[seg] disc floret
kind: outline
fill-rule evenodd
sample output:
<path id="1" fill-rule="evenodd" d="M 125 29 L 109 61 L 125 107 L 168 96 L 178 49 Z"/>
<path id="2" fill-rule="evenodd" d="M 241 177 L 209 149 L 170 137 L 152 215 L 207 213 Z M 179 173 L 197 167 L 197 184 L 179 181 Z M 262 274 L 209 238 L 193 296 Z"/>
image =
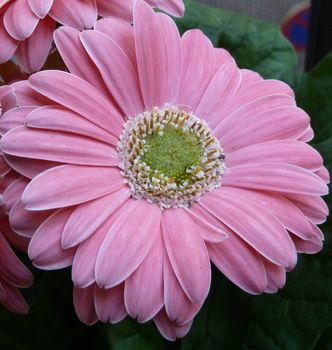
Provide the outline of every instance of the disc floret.
<path id="1" fill-rule="evenodd" d="M 225 169 L 223 149 L 204 121 L 198 118 L 192 113 L 188 113 L 173 107 L 166 106 L 162 108 L 156 108 L 150 112 L 145 112 L 127 120 L 118 144 L 118 149 L 122 174 L 128 184 L 135 199 L 145 199 L 152 203 L 156 203 L 162 208 L 188 207 L 193 202 L 198 200 L 204 193 L 220 186 L 221 176 Z"/>

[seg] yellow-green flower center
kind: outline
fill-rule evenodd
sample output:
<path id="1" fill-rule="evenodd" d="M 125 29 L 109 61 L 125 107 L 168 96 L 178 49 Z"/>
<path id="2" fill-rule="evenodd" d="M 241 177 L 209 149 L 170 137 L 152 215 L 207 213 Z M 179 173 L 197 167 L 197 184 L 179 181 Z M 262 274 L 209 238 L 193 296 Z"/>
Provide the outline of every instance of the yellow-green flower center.
<path id="1" fill-rule="evenodd" d="M 135 199 L 145 199 L 152 203 L 158 204 L 161 208 L 189 207 L 193 201 L 197 201 L 204 193 L 220 186 L 221 176 L 225 168 L 223 151 L 218 141 L 212 134 L 205 122 L 191 113 L 186 113 L 174 107 L 165 107 L 140 114 L 134 118 L 130 118 L 125 124 L 118 145 L 119 156 L 122 173 Z"/>

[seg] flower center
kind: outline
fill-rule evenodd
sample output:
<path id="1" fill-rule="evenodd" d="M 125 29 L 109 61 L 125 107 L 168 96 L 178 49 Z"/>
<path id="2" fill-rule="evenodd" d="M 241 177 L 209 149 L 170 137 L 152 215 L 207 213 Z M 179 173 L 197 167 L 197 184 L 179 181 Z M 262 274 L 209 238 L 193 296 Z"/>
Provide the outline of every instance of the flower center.
<path id="1" fill-rule="evenodd" d="M 181 207 L 189 206 L 193 202 L 198 200 L 202 194 L 220 186 L 221 176 L 225 168 L 223 151 L 218 141 L 212 134 L 205 122 L 192 114 L 181 111 L 174 107 L 156 108 L 150 112 L 146 112 L 128 120 L 125 124 L 118 145 L 118 149 L 122 173 L 131 190 L 133 198 L 144 199 L 157 204 L 162 208 Z"/>

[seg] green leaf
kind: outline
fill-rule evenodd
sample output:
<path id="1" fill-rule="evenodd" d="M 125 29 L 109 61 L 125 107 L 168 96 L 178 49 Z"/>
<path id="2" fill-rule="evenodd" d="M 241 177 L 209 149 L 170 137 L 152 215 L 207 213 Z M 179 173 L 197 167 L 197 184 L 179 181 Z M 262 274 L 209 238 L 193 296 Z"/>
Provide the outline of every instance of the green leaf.
<path id="1" fill-rule="evenodd" d="M 291 45 L 288 41 L 282 34 L 278 26 L 273 24 L 237 14 L 237 13 L 214 8 L 204 5 L 194 1 L 189 0 L 185 1 L 186 7 L 185 17 L 176 21 L 181 32 L 195 28 L 201 29 L 211 40 L 214 46 L 224 48 L 230 51 L 241 68 L 247 68 L 252 69 L 260 73 L 264 78 L 277 78 L 284 72 L 294 68 L 297 62 L 297 57 Z"/>

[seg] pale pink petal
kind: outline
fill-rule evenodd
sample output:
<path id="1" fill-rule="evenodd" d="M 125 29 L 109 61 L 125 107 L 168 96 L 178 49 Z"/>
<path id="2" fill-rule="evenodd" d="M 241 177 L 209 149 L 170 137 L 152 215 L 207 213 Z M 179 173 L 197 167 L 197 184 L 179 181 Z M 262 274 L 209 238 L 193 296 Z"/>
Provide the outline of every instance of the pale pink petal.
<path id="1" fill-rule="evenodd" d="M 215 67 L 215 72 L 219 69 L 221 65 L 225 64 L 227 62 L 233 62 L 234 59 L 233 58 L 227 50 L 220 48 L 214 48 L 214 54 L 216 58 Z"/>
<path id="2" fill-rule="evenodd" d="M 125 205 L 127 210 L 119 215 L 110 230 L 99 251 L 96 263 L 96 279 L 98 286 L 106 288 L 110 288 L 122 282 L 135 271 L 145 258 L 152 246 L 159 232 L 161 213 L 160 208 L 154 204 L 150 204 L 145 200 L 130 200 Z"/>
<path id="3" fill-rule="evenodd" d="M 95 266 L 98 252 L 102 244 L 110 229 L 121 213 L 125 211 L 127 205 L 124 205 L 118 209 L 115 214 L 110 217 L 88 238 L 79 245 L 73 262 L 72 273 L 72 279 L 75 285 L 80 288 L 84 288 L 90 285 L 95 282 Z"/>
<path id="4" fill-rule="evenodd" d="M 73 28 L 64 26 L 57 29 L 54 34 L 54 41 L 59 52 L 69 71 L 79 77 L 83 79 L 92 85 L 108 97 L 109 93 L 108 90 L 104 83 L 99 71 L 98 70 L 95 65 L 86 52 L 80 40 L 79 31 Z"/>
<path id="5" fill-rule="evenodd" d="M 168 258 L 167 254 L 165 254 L 164 263 L 164 286 L 165 308 L 168 318 L 173 322 L 179 325 L 185 324 L 189 322 L 193 319 L 200 309 L 203 303 L 195 304 L 190 301 L 179 283 Z"/>
<path id="6" fill-rule="evenodd" d="M 51 8 L 53 4 L 54 0 L 32 0 L 28 0 L 29 5 L 34 14 L 40 18 L 44 18 L 47 14 Z"/>
<path id="7" fill-rule="evenodd" d="M 210 286 L 211 278 L 210 263 L 209 258 L 205 244 L 199 233 L 194 221 L 187 215 L 183 215 L 184 209 L 176 208 L 178 209 L 167 209 L 163 212 L 162 219 L 162 231 L 167 252 L 172 266 L 181 286 L 189 298 L 192 302 L 198 304 L 203 302 L 207 296 Z"/>
<path id="8" fill-rule="evenodd" d="M 73 297 L 74 307 L 77 315 L 80 320 L 87 325 L 91 325 L 97 322 L 98 318 L 95 310 L 94 301 L 94 284 L 92 286 L 82 289 L 75 287 L 73 289 Z"/>
<path id="9" fill-rule="evenodd" d="M 28 210 L 45 210 L 64 207 L 86 202 L 90 200 L 98 198 L 115 191 L 123 186 L 123 179 L 118 169 L 108 167 L 94 167 L 71 165 L 63 165 L 48 170 L 35 177 L 29 184 L 23 194 L 22 200 Z"/>
<path id="10" fill-rule="evenodd" d="M 34 178 L 36 176 L 42 172 L 53 167 L 57 166 L 62 165 L 61 163 L 53 162 L 42 160 L 29 159 L 7 155 L 5 157 L 6 162 L 16 171 L 22 175 L 30 179 Z"/>
<path id="11" fill-rule="evenodd" d="M 178 338 L 181 338 L 185 336 L 189 331 L 191 327 L 192 323 L 192 321 L 189 322 L 183 325 L 178 325 L 169 320 L 166 313 L 164 309 L 162 309 L 154 319 L 154 321 L 159 331 L 164 337 L 165 338 L 170 341 L 174 341 Z"/>
<path id="12" fill-rule="evenodd" d="M 34 110 L 34 107 L 18 107 L 10 110 L 6 112 L 1 116 L 0 127 L 0 132 L 2 135 L 4 134 L 15 127 L 24 125 L 24 121 L 27 115 Z"/>
<path id="13" fill-rule="evenodd" d="M 214 226 L 210 221 L 208 217 L 206 216 L 204 210 L 203 212 L 199 211 L 200 207 L 194 204 L 189 208 L 185 208 L 186 213 L 197 226 L 199 232 L 203 240 L 215 243 L 221 242 L 227 238 L 227 234 L 218 227 Z M 199 210 L 192 210 L 194 206 Z"/>
<path id="14" fill-rule="evenodd" d="M 72 247 L 82 242 L 94 233 L 123 203 L 129 198 L 131 194 L 127 187 L 124 187 L 119 190 L 105 196 L 83 204 L 77 207 L 69 219 L 65 227 L 62 238 L 62 245 L 64 249 Z"/>
<path id="15" fill-rule="evenodd" d="M 263 80 L 263 78 L 256 72 L 246 69 L 241 69 L 241 76 L 242 74 L 241 84 L 239 88 L 239 91 L 242 91 L 246 89 L 253 84 Z"/>
<path id="16" fill-rule="evenodd" d="M 287 196 L 314 224 L 320 224 L 324 222 L 329 214 L 329 209 L 323 199 L 317 196 L 312 196 L 297 194 L 287 194 Z"/>
<path id="17" fill-rule="evenodd" d="M 87 52 L 98 68 L 109 90 L 126 116 L 135 116 L 144 110 L 137 73 L 135 68 L 125 53 L 117 43 L 104 34 L 97 31 L 86 31 L 81 34 L 81 41 Z M 130 94 L 127 93 L 129 89 Z"/>
<path id="18" fill-rule="evenodd" d="M 227 165 L 229 168 L 241 165 L 250 165 L 250 163 L 281 163 L 292 164 L 312 171 L 316 171 L 322 167 L 323 160 L 320 154 L 311 146 L 303 142 L 288 140 L 277 140 L 275 141 L 269 141 L 256 144 L 241 149 L 231 153 L 227 154 Z"/>
<path id="19" fill-rule="evenodd" d="M 195 109 L 212 76 L 215 71 L 214 67 L 216 59 L 215 50 L 208 39 L 199 29 L 186 31 L 181 40 L 182 55 L 181 70 L 181 79 L 179 91 L 176 102 L 176 104 L 190 111 L 196 110 Z"/>
<path id="20" fill-rule="evenodd" d="M 80 30 L 88 29 L 93 27 L 97 19 L 97 9 L 96 5 L 95 0 L 83 0 L 85 1 L 77 0 L 56 0 L 53 5 L 49 13 L 49 14 L 53 19 L 62 24 Z"/>
<path id="21" fill-rule="evenodd" d="M 0 57 L 0 63 L 3 63 L 8 61 L 14 54 L 19 42 L 11 37 L 7 32 L 4 26 L 2 16 L 0 16 L 0 40 L 1 44 Z"/>
<path id="22" fill-rule="evenodd" d="M 158 7 L 160 10 L 164 11 L 173 16 L 178 17 L 182 17 L 184 13 L 185 8 L 184 4 L 182 0 L 166 0 L 168 1 L 160 0 L 146 0 L 147 3 L 154 7 Z"/>
<path id="23" fill-rule="evenodd" d="M 30 73 L 36 72 L 40 70 L 44 65 L 48 56 L 51 46 L 53 38 L 53 32 L 55 28 L 55 22 L 50 18 L 48 17 L 39 22 L 39 23 L 32 35 L 23 42 L 20 43 L 15 53 L 16 60 L 19 65 L 25 72 Z"/>
<path id="24" fill-rule="evenodd" d="M 313 234 L 312 226 L 310 222 L 304 214 L 300 210 L 300 209 L 285 197 L 269 192 L 242 190 L 242 193 L 256 202 L 258 202 L 274 215 L 285 228 L 305 240 L 310 239 Z"/>
<path id="25" fill-rule="evenodd" d="M 315 172 L 317 176 L 318 176 L 327 184 L 331 183 L 330 182 L 330 174 L 326 167 L 324 166 L 322 166 L 319 170 Z"/>
<path id="26" fill-rule="evenodd" d="M 314 132 L 311 126 L 309 126 L 305 132 L 297 139 L 304 142 L 308 142 L 311 141 L 314 137 Z"/>
<path id="27" fill-rule="evenodd" d="M 123 125 L 123 118 L 114 105 L 102 94 L 90 84 L 76 76 L 62 71 L 45 71 L 34 74 L 29 78 L 29 82 L 36 91 L 64 106 L 81 115 L 87 119 L 108 131 L 117 136 L 121 133 Z M 57 88 L 61 85 L 61 89 Z"/>
<path id="28" fill-rule="evenodd" d="M 12 86 L 6 85 L 4 86 L 0 86 L 0 108 L 1 112 L 0 113 L 4 113 L 13 108 L 17 106 L 17 102 L 16 97 L 15 90 Z"/>
<path id="29" fill-rule="evenodd" d="M 315 254 L 322 250 L 323 246 L 323 241 L 317 236 L 312 236 L 310 240 L 305 241 L 295 236 L 292 236 L 296 249 L 299 253 L 314 254 Z"/>
<path id="30" fill-rule="evenodd" d="M 134 38 L 133 27 L 128 23 L 122 22 L 114 19 L 108 18 L 102 18 L 96 22 L 95 29 L 96 30 L 103 33 L 109 37 L 119 45 L 126 55 L 136 70 L 137 66 L 136 58 Z"/>
<path id="31" fill-rule="evenodd" d="M 267 279 L 267 288 L 264 292 L 270 293 L 274 293 L 278 291 L 278 289 L 279 289 L 283 288 L 286 282 L 286 273 L 285 268 L 276 265 L 264 259 L 264 263 L 266 271 Z"/>
<path id="32" fill-rule="evenodd" d="M 274 108 L 270 110 L 265 107 L 265 111 L 259 112 L 260 106 L 254 102 L 251 107 L 247 106 L 239 109 L 228 117 L 215 128 L 214 135 L 219 138 L 222 145 L 227 153 L 255 144 L 262 142 L 277 140 L 296 140 L 298 136 L 309 124 L 310 120 L 307 114 L 302 110 L 295 107 L 284 107 Z M 263 101 L 260 102 L 264 105 Z"/>
<path id="33" fill-rule="evenodd" d="M 128 314 L 139 322 L 146 322 L 155 316 L 163 306 L 164 302 L 163 294 L 164 290 L 163 285 L 164 249 L 164 245 L 160 230 L 159 228 L 159 234 L 149 252 L 141 264 L 132 275 L 127 278 L 125 282 L 125 303 Z"/>
<path id="34" fill-rule="evenodd" d="M 99 15 L 102 17 L 113 17 L 127 22 L 131 22 L 132 21 L 133 13 L 133 4 L 134 0 L 125 0 L 127 1 L 119 0 L 106 1 L 104 0 L 96 0 Z"/>
<path id="35" fill-rule="evenodd" d="M 285 193 L 289 193 L 320 196 L 328 194 L 328 188 L 324 181 L 320 179 L 317 175 L 307 170 L 293 165 L 281 163 L 252 163 L 249 165 L 238 166 L 227 170 L 223 177 L 222 182 L 225 186 L 230 186 L 261 190 L 273 191 Z"/>
<path id="36" fill-rule="evenodd" d="M 73 210 L 72 208 L 65 208 L 57 211 L 53 214 L 41 225 L 33 236 L 28 249 L 29 258 L 32 260 L 34 265 L 45 270 L 49 270 L 60 269 L 71 265 L 74 257 L 75 251 L 74 249 L 63 250 L 61 246 L 61 238 L 64 227 Z"/>
<path id="37" fill-rule="evenodd" d="M 228 101 L 232 99 L 236 93 L 241 81 L 241 74 L 234 60 L 225 63 L 218 69 L 209 83 L 204 93 L 195 110 L 195 114 L 201 118 L 205 119 L 208 122 L 209 126 L 213 128 L 220 122 L 219 115 Z"/>
<path id="38" fill-rule="evenodd" d="M 10 210 L 9 215 L 10 223 L 14 231 L 18 234 L 27 238 L 31 238 L 38 228 L 54 211 L 47 211 L 35 212 L 29 211 L 25 209 L 23 204 L 21 201 L 17 201 Z"/>
<path id="39" fill-rule="evenodd" d="M 31 10 L 27 0 L 17 0 L 11 2 L 3 17 L 4 25 L 7 31 L 14 39 L 22 41 L 29 37 L 35 29 L 39 21 L 39 19 Z"/>
<path id="40" fill-rule="evenodd" d="M 99 319 L 103 322 L 109 322 L 114 324 L 123 320 L 127 315 L 127 313 L 124 302 L 124 284 L 120 284 L 110 289 L 105 289 L 95 286 L 95 291 L 94 295 L 95 303 L 95 309 Z"/>
<path id="41" fill-rule="evenodd" d="M 27 158 L 48 160 L 58 162 L 73 164 L 100 166 L 117 166 L 119 162 L 118 156 L 115 148 L 109 144 L 90 138 L 76 134 L 66 133 L 54 131 L 33 129 L 25 126 L 21 126 L 7 132 L 2 138 L 0 143 L 3 152 L 15 156 Z"/>
<path id="42" fill-rule="evenodd" d="M 134 31 L 136 47 L 136 52 L 139 77 L 145 106 L 149 111 L 154 107 L 161 107 L 168 103 L 173 103 L 177 95 L 181 76 L 181 43 L 179 34 L 176 25 L 168 16 L 161 14 L 155 14 L 151 7 L 141 0 L 137 0 L 134 4 Z"/>
<path id="43" fill-rule="evenodd" d="M 58 105 L 50 106 L 46 106 L 48 105 L 34 109 L 25 120 L 25 125 L 29 127 L 40 129 L 61 131 L 61 132 L 78 134 L 93 138 L 97 140 L 105 142 L 114 146 L 116 146 L 118 142 L 118 138 L 114 136 L 105 130 L 92 123 L 78 114 Z M 2 121 L 0 125 L 1 128 Z"/>
<path id="44" fill-rule="evenodd" d="M 234 188 L 229 188 L 224 186 L 219 190 L 211 192 L 202 197 L 199 203 L 208 211 L 226 225 L 262 255 L 275 264 L 291 268 L 295 266 L 297 257 L 292 241 L 287 232 L 281 225 L 277 219 L 261 205 L 251 199 L 247 198 L 246 193 Z"/>

